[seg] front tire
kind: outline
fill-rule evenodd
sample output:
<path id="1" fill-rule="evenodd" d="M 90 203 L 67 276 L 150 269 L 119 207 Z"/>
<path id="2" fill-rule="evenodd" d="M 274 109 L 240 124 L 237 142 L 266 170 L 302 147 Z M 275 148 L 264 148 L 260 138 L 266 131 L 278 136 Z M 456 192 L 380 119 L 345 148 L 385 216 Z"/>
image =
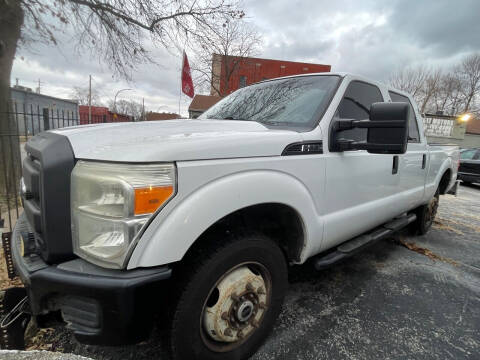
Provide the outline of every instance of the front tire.
<path id="1" fill-rule="evenodd" d="M 217 360 L 230 359 L 247 359 L 259 348 L 272 329 L 275 321 L 280 312 L 287 286 L 287 264 L 283 253 L 277 244 L 262 235 L 245 235 L 237 237 L 230 236 L 226 239 L 217 239 L 204 248 L 192 251 L 182 266 L 184 273 L 178 280 L 179 289 L 171 323 L 171 348 L 173 356 L 176 360 L 213 359 Z"/>
<path id="2" fill-rule="evenodd" d="M 429 203 L 421 206 L 414 211 L 417 216 L 416 221 L 411 224 L 410 229 L 411 233 L 418 235 L 423 235 L 427 233 L 430 229 L 433 223 L 438 210 L 439 202 L 439 190 L 437 189 L 436 193 Z"/>

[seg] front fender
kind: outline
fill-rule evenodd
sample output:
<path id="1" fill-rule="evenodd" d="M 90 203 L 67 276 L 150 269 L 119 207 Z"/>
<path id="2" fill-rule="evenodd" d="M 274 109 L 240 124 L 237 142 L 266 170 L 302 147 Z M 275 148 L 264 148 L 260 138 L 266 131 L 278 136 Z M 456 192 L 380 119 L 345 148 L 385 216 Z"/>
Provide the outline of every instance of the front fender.
<path id="1" fill-rule="evenodd" d="M 142 236 L 132 254 L 127 268 L 148 267 L 166 264 L 181 260 L 189 248 L 202 233 L 219 220 L 237 210 L 253 205 L 265 203 L 281 203 L 289 206 L 298 212 L 304 225 L 304 247 L 302 253 L 302 260 L 310 250 L 310 238 L 320 243 L 323 231 L 323 222 L 317 214 L 312 196 L 305 185 L 292 175 L 274 170 L 253 170 L 233 174 L 219 178 L 202 186 L 176 204 L 167 216 L 162 219 L 154 219 Z"/>

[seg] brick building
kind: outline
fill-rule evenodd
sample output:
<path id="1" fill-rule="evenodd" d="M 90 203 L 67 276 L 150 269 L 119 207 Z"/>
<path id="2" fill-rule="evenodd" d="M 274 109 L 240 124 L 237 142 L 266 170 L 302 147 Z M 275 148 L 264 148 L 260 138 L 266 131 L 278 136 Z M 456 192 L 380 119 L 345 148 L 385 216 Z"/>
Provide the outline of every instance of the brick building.
<path id="1" fill-rule="evenodd" d="M 220 100 L 221 100 L 221 97 L 216 96 L 200 95 L 195 95 L 195 96 L 191 102 L 189 108 L 188 107 L 189 117 L 195 119 L 205 111 L 215 104 Z"/>
<path id="2" fill-rule="evenodd" d="M 167 120 L 179 119 L 182 117 L 178 114 L 174 113 L 168 113 L 164 112 L 160 113 L 156 112 L 147 112 L 145 118 L 146 121 L 150 121 Z"/>
<path id="3" fill-rule="evenodd" d="M 95 106 L 91 106 L 91 119 L 90 123 L 98 123 L 121 122 L 125 122 L 134 121 L 133 117 L 126 115 L 122 114 L 118 114 L 111 111 L 106 107 Z M 84 105 L 79 106 L 80 123 L 81 125 L 89 123 L 89 107 Z"/>
<path id="4" fill-rule="evenodd" d="M 224 96 L 229 94 L 237 89 L 263 80 L 286 76 L 309 73 L 328 72 L 332 69 L 330 65 L 317 64 L 266 59 L 245 57 L 223 56 L 224 55 L 213 54 L 212 59 L 212 74 L 211 95 Z"/>

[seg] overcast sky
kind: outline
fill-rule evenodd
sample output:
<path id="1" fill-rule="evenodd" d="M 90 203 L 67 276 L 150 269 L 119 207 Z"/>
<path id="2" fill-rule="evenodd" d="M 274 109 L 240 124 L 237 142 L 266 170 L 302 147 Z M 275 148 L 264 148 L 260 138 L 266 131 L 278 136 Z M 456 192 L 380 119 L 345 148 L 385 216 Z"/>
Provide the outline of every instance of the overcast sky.
<path id="1" fill-rule="evenodd" d="M 248 20 L 256 26 L 264 38 L 259 57 L 326 64 L 332 64 L 332 71 L 345 71 L 365 75 L 377 80 L 387 80 L 390 73 L 402 67 L 423 64 L 430 66 L 449 66 L 467 54 L 480 51 L 480 0 L 388 0 L 328 0 L 296 0 L 245 0 L 244 7 Z M 88 86 L 88 74 L 93 76 L 92 86 L 97 89 L 105 102 L 114 97 L 116 91 L 123 88 L 131 88 L 135 90 L 122 93 L 119 98 L 141 101 L 144 97 L 147 110 L 178 112 L 181 58 L 180 54 L 159 49 L 154 52 L 159 65 L 142 65 L 133 76 L 134 81 L 130 83 L 114 78 L 107 65 L 102 64 L 98 55 L 77 56 L 67 36 L 58 47 L 37 46 L 32 50 L 20 49 L 12 72 L 12 84 L 17 77 L 21 85 L 35 88 L 40 78 L 42 93 L 67 98 L 74 86 Z M 181 113 L 186 114 L 190 99 L 182 96 Z"/>

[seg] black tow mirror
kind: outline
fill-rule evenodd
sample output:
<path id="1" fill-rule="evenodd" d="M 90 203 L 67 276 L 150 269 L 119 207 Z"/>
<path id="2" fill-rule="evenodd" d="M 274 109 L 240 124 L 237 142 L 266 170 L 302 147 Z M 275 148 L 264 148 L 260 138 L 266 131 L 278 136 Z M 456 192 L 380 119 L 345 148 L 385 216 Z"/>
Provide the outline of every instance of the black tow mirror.
<path id="1" fill-rule="evenodd" d="M 370 115 L 369 120 L 337 120 L 333 122 L 330 137 L 330 151 L 337 152 L 351 150 L 366 150 L 370 153 L 387 154 L 401 154 L 405 153 L 407 148 L 409 107 L 408 103 L 373 103 L 370 108 Z M 354 128 L 363 128 L 367 129 L 367 141 L 357 141 L 343 137 L 342 132 L 353 129 Z"/>

